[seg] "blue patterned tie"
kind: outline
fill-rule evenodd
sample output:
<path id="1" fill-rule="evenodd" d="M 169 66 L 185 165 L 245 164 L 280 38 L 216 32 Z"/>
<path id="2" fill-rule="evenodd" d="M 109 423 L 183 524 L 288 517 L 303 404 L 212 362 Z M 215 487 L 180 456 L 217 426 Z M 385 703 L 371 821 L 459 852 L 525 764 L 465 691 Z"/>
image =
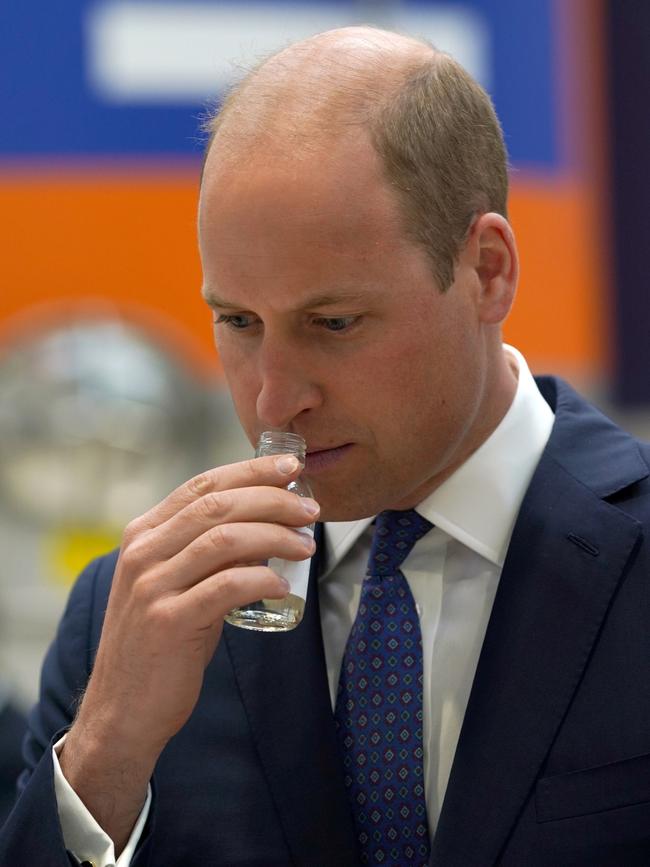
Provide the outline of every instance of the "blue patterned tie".
<path id="1" fill-rule="evenodd" d="M 378 515 L 366 577 L 362 586 L 359 607 L 346 647 L 341 670 L 335 712 L 336 723 L 343 752 L 345 780 L 351 802 L 363 864 L 400 865 L 428 865 L 430 850 L 424 787 L 423 744 L 423 675 L 421 631 L 412 593 L 400 567 L 417 542 L 433 525 L 414 511 L 385 511 Z"/>

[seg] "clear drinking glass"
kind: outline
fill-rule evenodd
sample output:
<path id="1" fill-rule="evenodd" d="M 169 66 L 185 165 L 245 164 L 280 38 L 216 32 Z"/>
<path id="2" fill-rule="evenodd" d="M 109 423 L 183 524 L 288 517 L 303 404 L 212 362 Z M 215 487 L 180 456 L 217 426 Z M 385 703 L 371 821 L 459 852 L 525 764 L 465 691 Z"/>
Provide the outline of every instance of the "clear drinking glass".
<path id="1" fill-rule="evenodd" d="M 229 623 L 242 628 L 259 631 L 287 631 L 296 627 L 302 619 L 306 598 L 311 559 L 294 562 L 271 557 L 268 564 L 276 573 L 286 578 L 290 585 L 290 593 L 282 599 L 264 599 L 233 610 L 226 615 L 225 620 Z M 304 465 L 306 450 L 305 440 L 298 434 L 273 431 L 265 431 L 260 436 L 255 453 L 256 457 L 271 455 L 292 454 Z M 312 492 L 307 482 L 300 477 L 287 486 L 287 490 L 303 497 L 313 497 Z M 314 524 L 299 528 L 299 532 L 307 533 L 313 536 Z"/>

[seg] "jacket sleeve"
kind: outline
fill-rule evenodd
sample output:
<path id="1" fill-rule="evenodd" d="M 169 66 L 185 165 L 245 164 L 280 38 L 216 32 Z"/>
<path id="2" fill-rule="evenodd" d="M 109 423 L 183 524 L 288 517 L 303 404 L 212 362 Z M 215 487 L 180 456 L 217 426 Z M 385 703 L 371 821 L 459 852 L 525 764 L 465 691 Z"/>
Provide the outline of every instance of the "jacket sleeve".
<path id="1" fill-rule="evenodd" d="M 48 651 L 42 668 L 39 700 L 29 715 L 28 730 L 23 743 L 24 769 L 18 781 L 19 797 L 13 810 L 0 831 L 0 865 L 52 867 L 66 867 L 77 862 L 66 850 L 60 825 L 54 787 L 52 746 L 70 726 L 92 668 L 116 558 L 115 553 L 91 563 L 80 576 L 72 591 L 54 640 Z"/>

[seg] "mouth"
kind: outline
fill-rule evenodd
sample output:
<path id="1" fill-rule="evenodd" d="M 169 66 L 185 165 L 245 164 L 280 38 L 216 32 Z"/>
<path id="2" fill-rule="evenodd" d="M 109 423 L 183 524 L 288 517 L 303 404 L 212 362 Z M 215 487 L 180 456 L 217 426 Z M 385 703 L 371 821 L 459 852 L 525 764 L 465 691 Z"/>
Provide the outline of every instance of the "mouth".
<path id="1" fill-rule="evenodd" d="M 305 466 L 305 472 L 311 475 L 328 469 L 342 459 L 352 447 L 352 443 L 348 443 L 334 448 L 308 450 L 306 455 Z"/>

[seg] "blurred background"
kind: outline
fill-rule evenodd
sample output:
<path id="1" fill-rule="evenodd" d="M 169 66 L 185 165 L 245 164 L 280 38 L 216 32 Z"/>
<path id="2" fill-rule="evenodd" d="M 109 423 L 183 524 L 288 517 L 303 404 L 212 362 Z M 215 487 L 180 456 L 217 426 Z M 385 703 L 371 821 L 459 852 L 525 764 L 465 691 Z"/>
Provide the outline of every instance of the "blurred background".
<path id="1" fill-rule="evenodd" d="M 633 432 L 650 437 L 650 297 L 643 261 L 648 245 L 650 182 L 645 163 L 650 152 L 650 4 L 645 0 L 409 0 L 332 0 L 328 2 L 257 0 L 71 0 L 58 4 L 25 0 L 0 9 L 0 551 L 0 705 L 25 708 L 35 699 L 39 665 L 74 577 L 88 560 L 118 544 L 122 526 L 196 471 L 249 454 L 225 392 L 212 339 L 210 316 L 199 297 L 200 271 L 195 238 L 195 212 L 202 147 L 200 120 L 234 75 L 267 52 L 308 34 L 347 23 L 372 23 L 423 36 L 455 55 L 491 92 L 504 128 L 512 164 L 511 218 L 517 234 L 523 265 L 518 301 L 506 337 L 524 352 L 535 371 L 563 374 Z"/>

